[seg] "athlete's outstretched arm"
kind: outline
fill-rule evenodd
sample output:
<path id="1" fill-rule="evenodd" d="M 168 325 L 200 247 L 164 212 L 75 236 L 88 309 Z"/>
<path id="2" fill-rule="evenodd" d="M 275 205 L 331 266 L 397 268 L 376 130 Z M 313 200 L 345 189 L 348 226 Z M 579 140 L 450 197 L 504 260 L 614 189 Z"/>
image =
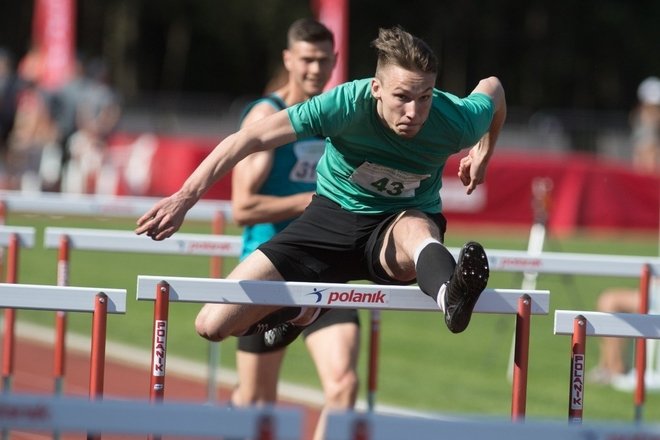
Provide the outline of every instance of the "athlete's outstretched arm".
<path id="1" fill-rule="evenodd" d="M 501 83 L 497 77 L 490 77 L 480 81 L 472 93 L 481 93 L 489 96 L 493 101 L 495 108 L 494 114 L 489 129 L 476 145 L 471 148 L 468 155 L 460 160 L 458 176 L 467 188 L 467 194 L 471 194 L 477 186 L 484 182 L 488 162 L 494 151 L 495 145 L 502 127 L 506 118 L 507 110 L 504 90 Z"/>
<path id="2" fill-rule="evenodd" d="M 261 120 L 257 123 L 248 125 L 237 132 L 228 136 L 219 143 L 186 180 L 177 192 L 159 201 L 141 217 L 137 221 L 136 234 L 142 234 L 146 233 L 155 240 L 162 240 L 170 236 L 178 230 L 183 222 L 186 213 L 218 179 L 225 175 L 242 159 L 253 152 L 267 150 L 295 141 L 296 137 L 286 111 L 281 111 Z"/>

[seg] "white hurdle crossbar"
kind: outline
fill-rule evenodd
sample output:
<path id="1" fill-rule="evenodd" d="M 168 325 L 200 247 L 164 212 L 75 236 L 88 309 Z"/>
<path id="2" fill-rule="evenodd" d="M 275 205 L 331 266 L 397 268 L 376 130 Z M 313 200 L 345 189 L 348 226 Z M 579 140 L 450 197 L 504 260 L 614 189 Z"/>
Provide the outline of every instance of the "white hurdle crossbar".
<path id="1" fill-rule="evenodd" d="M 77 287 L 23 284 L 0 283 L 0 308 L 7 308 L 80 312 L 93 312 L 96 295 L 103 292 L 108 296 L 107 313 L 122 314 L 126 312 L 126 289 L 109 289 L 89 287 Z"/>
<path id="2" fill-rule="evenodd" d="M 475 417 L 437 417 L 405 416 L 375 413 L 363 414 L 355 412 L 331 412 L 328 416 L 325 440 L 394 440 L 407 439 L 424 440 L 449 439 L 480 440 L 484 439 L 507 440 L 553 440 L 560 439 L 564 440 L 651 439 L 660 438 L 660 426 L 642 426 L 611 424 L 570 426 L 565 423 L 546 421 L 528 421 L 524 423 L 514 423 L 493 418 Z"/>
<path id="3" fill-rule="evenodd" d="M 9 226 L 4 226 L 0 226 L 0 246 L 9 246 L 12 235 L 18 239 L 18 245 L 22 248 L 33 248 L 35 243 L 35 228 L 31 227 Z"/>
<path id="4" fill-rule="evenodd" d="M 439 307 L 433 299 L 426 295 L 416 286 L 295 282 L 261 281 L 138 275 L 137 300 L 155 300 L 158 283 L 165 282 L 169 285 L 171 301 L 206 303 L 227 303 L 290 306 L 303 306 L 372 309 L 431 311 L 440 311 Z M 473 312 L 480 313 L 513 314 L 517 313 L 517 302 L 522 295 L 527 294 L 532 299 L 531 310 L 532 314 L 549 314 L 549 292 L 545 290 L 495 289 L 486 289 L 480 297 Z"/>
<path id="5" fill-rule="evenodd" d="M 535 256 L 525 251 L 487 249 L 486 252 L 491 272 L 530 272 L 552 274 L 607 276 L 613 276 L 639 278 L 644 265 L 649 264 L 652 273 L 660 274 L 660 258 L 648 256 L 628 256 L 601 254 L 550 252 L 543 252 Z M 457 257 L 459 250 L 454 248 L 449 248 L 453 255 Z"/>
<path id="6" fill-rule="evenodd" d="M 67 433 L 84 432 L 120 434 L 197 437 L 248 438 L 256 440 L 297 440 L 302 438 L 302 415 L 300 409 L 275 407 L 243 408 L 179 402 L 155 404 L 136 400 L 90 400 L 73 397 L 58 397 L 23 394 L 0 394 L 0 427 L 6 430 L 41 431 Z"/>
<path id="7" fill-rule="evenodd" d="M 33 194 L 16 191 L 0 191 L 0 202 L 4 204 L 9 211 L 18 212 L 25 212 L 43 214 L 66 214 L 73 215 L 115 217 L 129 217 L 138 218 L 154 205 L 161 198 L 149 197 L 89 195 L 81 194 L 51 193 L 39 193 Z M 208 200 L 200 200 L 186 215 L 186 219 L 202 221 L 211 221 L 218 212 L 222 212 L 226 219 L 232 218 L 230 201 Z"/>
<path id="8" fill-rule="evenodd" d="M 630 313 L 611 313 L 586 311 L 556 310 L 555 312 L 554 333 L 558 335 L 568 335 L 573 334 L 573 321 L 578 315 L 582 315 L 587 321 L 586 332 L 586 336 L 604 336 L 634 338 L 655 339 L 660 339 L 660 315 L 649 315 Z"/>
<path id="9" fill-rule="evenodd" d="M 240 256 L 242 248 L 242 239 L 238 236 L 183 233 L 178 233 L 166 240 L 156 241 L 144 235 L 137 235 L 132 231 L 74 228 L 46 227 L 44 234 L 44 247 L 49 248 L 57 248 L 60 244 L 60 239 L 64 236 L 68 237 L 70 247 L 82 250 L 147 253 L 211 256 Z"/>

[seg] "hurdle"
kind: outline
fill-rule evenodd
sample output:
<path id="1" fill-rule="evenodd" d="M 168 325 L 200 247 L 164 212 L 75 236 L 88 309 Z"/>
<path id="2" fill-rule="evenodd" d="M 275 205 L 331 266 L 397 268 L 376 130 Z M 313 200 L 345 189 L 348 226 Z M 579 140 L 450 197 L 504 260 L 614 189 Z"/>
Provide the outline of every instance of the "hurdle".
<path id="1" fill-rule="evenodd" d="M 630 426 L 617 424 L 581 425 L 571 425 L 549 421 L 535 421 L 523 423 L 514 423 L 505 420 L 472 416 L 457 417 L 436 415 L 422 416 L 408 416 L 374 413 L 363 414 L 356 412 L 330 412 L 328 418 L 325 440 L 398 440 L 402 439 L 435 440 L 440 438 L 473 440 L 490 439 L 513 440 L 558 440 L 611 440 L 660 439 L 660 426 Z"/>
<path id="2" fill-rule="evenodd" d="M 77 287 L 0 283 L 0 307 L 16 309 L 47 310 L 55 311 L 62 310 L 73 312 L 89 312 L 93 313 L 90 372 L 90 398 L 96 398 L 101 396 L 103 392 L 103 379 L 107 314 L 124 314 L 126 310 L 126 289 L 109 289 L 86 287 Z"/>
<path id="3" fill-rule="evenodd" d="M 302 415 L 300 409 L 273 407 L 245 408 L 176 402 L 154 405 L 146 401 L 108 399 L 93 401 L 72 397 L 57 397 L 29 394 L 0 395 L 0 428 L 33 432 L 52 431 L 73 433 L 86 432 L 127 435 L 157 435 L 235 439 L 246 438 L 257 440 L 298 440 L 302 438 Z"/>
<path id="4" fill-rule="evenodd" d="M 615 276 L 640 279 L 640 294 L 643 312 L 647 314 L 651 280 L 652 276 L 660 274 L 660 258 L 644 256 L 626 256 L 599 254 L 545 252 L 535 255 L 531 255 L 523 251 L 489 250 L 487 254 L 491 271 L 516 272 L 530 272 L 550 274 L 560 274 L 602 276 Z M 646 360 L 646 343 L 651 341 L 639 340 L 635 354 L 637 369 L 637 389 L 644 388 L 644 371 Z M 643 404 L 644 392 L 637 391 L 635 399 L 638 407 Z"/>
<path id="5" fill-rule="evenodd" d="M 264 281 L 152 276 L 139 275 L 137 282 L 137 299 L 154 301 L 154 328 L 152 349 L 151 400 L 163 400 L 165 389 L 166 346 L 169 302 L 222 303 L 272 305 L 287 307 L 300 306 L 351 308 L 378 310 L 439 311 L 438 305 L 415 286 L 408 286 Z M 549 292 L 540 290 L 526 291 L 514 289 L 487 289 L 481 296 L 474 309 L 474 313 L 519 314 L 523 308 L 527 324 L 532 314 L 549 314 Z M 529 337 L 529 325 L 516 326 L 521 333 L 516 339 L 517 350 L 520 354 L 520 377 L 514 384 L 512 394 L 512 417 L 519 418 L 524 414 L 526 395 L 526 377 Z"/>
<path id="6" fill-rule="evenodd" d="M 58 265 L 58 280 L 68 280 L 69 254 L 70 249 L 115 252 L 124 252 L 154 254 L 191 255 L 216 257 L 239 256 L 242 248 L 242 242 L 241 237 L 235 236 L 185 233 L 178 233 L 170 239 L 162 241 L 155 241 L 146 236 L 138 235 L 131 231 L 100 229 L 46 227 L 44 233 L 44 248 L 59 248 Z M 56 353 L 64 353 L 63 341 L 64 332 L 60 330 L 57 334 Z M 209 400 L 214 390 L 215 380 L 209 382 Z M 56 374 L 56 380 L 64 374 L 61 364 Z M 58 313 L 58 323 L 62 322 L 62 314 Z M 65 325 L 59 324 L 58 330 Z M 213 374 L 213 368 L 210 368 L 210 374 Z M 211 349 L 209 357 L 213 354 Z"/>
<path id="7" fill-rule="evenodd" d="M 584 404 L 586 351 L 587 336 L 607 336 L 631 338 L 660 339 L 660 315 L 654 315 L 627 313 L 612 313 L 560 310 L 555 310 L 554 335 L 572 335 L 571 348 L 571 360 L 569 390 L 569 422 L 581 423 Z M 641 420 L 641 406 L 639 402 L 636 407 L 636 421 Z M 642 400 L 638 398 L 638 402 Z"/>
<path id="8" fill-rule="evenodd" d="M 0 226 L 0 247 L 7 247 L 8 252 L 7 259 L 7 269 L 6 282 L 11 284 L 18 283 L 18 278 L 19 252 L 21 248 L 30 248 L 34 247 L 34 237 L 35 233 L 34 228 L 26 227 L 20 227 Z M 3 391 L 8 392 L 11 388 L 11 381 L 13 374 L 14 366 L 15 328 L 16 310 L 13 308 L 8 308 L 4 310 L 2 360 L 2 377 Z"/>

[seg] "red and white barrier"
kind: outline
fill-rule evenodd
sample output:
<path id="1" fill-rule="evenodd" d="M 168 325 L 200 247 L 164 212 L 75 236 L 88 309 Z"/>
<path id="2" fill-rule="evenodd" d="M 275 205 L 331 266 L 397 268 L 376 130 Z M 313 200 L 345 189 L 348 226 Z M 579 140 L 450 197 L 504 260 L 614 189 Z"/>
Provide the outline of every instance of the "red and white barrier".
<path id="1" fill-rule="evenodd" d="M 33 432 L 85 433 L 104 433 L 102 434 L 177 436 L 181 438 L 248 438 L 256 440 L 298 440 L 302 438 L 302 414 L 298 409 L 273 407 L 245 408 L 176 402 L 166 402 L 156 405 L 146 401 L 105 399 L 93 401 L 72 397 L 58 397 L 24 394 L 1 394 L 0 399 L 0 427 L 4 430 L 17 430 Z"/>
<path id="2" fill-rule="evenodd" d="M 238 280 L 157 276 L 144 276 L 140 275 L 137 284 L 137 300 L 154 300 L 154 337 L 152 347 L 152 400 L 162 400 L 165 389 L 165 370 L 167 346 L 167 317 L 170 301 L 205 303 L 225 303 L 291 306 L 311 306 L 331 308 L 354 308 L 374 310 L 408 310 L 440 312 L 437 304 L 415 286 L 407 286 L 265 281 Z M 549 309 L 549 291 L 527 291 L 511 289 L 486 289 L 475 306 L 474 313 L 525 314 L 524 319 L 528 321 L 532 314 L 547 314 Z M 529 325 L 516 326 L 520 334 L 516 336 L 516 346 L 521 355 L 520 368 L 526 371 L 513 386 L 512 409 L 514 418 L 521 418 L 524 414 L 526 391 L 526 376 L 529 335 Z"/>

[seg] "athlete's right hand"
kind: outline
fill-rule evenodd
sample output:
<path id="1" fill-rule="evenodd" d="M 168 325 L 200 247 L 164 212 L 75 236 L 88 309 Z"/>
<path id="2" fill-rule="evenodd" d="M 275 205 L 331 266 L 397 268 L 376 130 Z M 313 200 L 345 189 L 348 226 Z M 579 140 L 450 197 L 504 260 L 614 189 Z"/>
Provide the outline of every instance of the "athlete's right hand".
<path id="1" fill-rule="evenodd" d="M 184 221 L 185 215 L 192 204 L 190 204 L 178 194 L 175 194 L 159 201 L 141 217 L 137 221 L 138 227 L 134 230 L 137 235 L 146 234 L 154 240 L 160 241 L 173 235 L 180 227 Z"/>

